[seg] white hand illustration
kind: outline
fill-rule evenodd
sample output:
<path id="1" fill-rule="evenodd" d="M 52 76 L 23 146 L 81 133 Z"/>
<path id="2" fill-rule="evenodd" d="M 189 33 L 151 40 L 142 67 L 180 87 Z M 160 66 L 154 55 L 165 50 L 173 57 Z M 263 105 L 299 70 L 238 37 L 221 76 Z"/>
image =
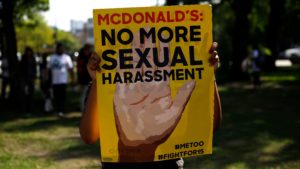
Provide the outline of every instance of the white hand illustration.
<path id="1" fill-rule="evenodd" d="M 171 96 L 170 84 L 169 79 L 167 81 L 163 81 L 155 82 L 156 81 L 140 83 L 140 82 L 127 84 L 123 83 L 116 84 L 116 89 L 114 95 L 114 110 L 117 130 L 119 137 L 119 160 L 122 162 L 133 162 L 152 161 L 156 150 L 157 146 L 166 141 L 177 125 L 181 117 L 186 105 L 190 98 L 195 86 L 195 81 L 187 81 L 179 90 L 173 100 Z M 133 49 L 140 48 L 143 52 L 146 47 L 151 49 L 155 47 L 155 43 L 151 43 L 151 37 L 147 38 L 144 44 L 139 43 L 140 38 L 138 34 L 135 34 L 132 46 Z M 150 49 L 147 59 L 153 67 L 149 68 L 144 65 L 141 68 L 132 70 L 131 71 L 134 75 L 137 71 L 144 72 L 149 71 L 154 71 L 158 69 L 165 70 L 171 69 L 168 65 L 162 68 L 156 68 L 153 62 L 153 53 Z M 159 60 L 163 59 L 163 48 L 170 45 L 166 43 L 159 43 Z M 136 65 L 139 58 L 137 53 L 133 52 L 133 64 Z M 122 70 L 117 70 L 121 73 Z"/>

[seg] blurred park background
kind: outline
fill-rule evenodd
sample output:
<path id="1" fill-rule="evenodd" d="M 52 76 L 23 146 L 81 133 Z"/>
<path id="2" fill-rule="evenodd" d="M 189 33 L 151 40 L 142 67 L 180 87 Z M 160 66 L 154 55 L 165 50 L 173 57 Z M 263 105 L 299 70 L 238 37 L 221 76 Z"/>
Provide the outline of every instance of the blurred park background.
<path id="1" fill-rule="evenodd" d="M 300 113 L 299 109 L 300 93 L 300 0 L 213 0 L 209 1 L 191 0 L 147 1 L 151 6 L 211 3 L 213 7 L 213 30 L 214 40 L 219 43 L 218 51 L 221 61 L 221 65 L 217 73 L 217 79 L 222 100 L 223 114 L 222 126 L 215 135 L 213 155 L 185 159 L 186 169 L 196 169 L 200 168 L 215 169 L 300 169 Z M 57 9 L 50 8 L 55 15 L 55 22 L 50 24 L 45 16 L 47 11 L 54 0 L 0 0 L 0 87 L 7 86 L 1 91 L 0 114 L 0 169 L 63 168 L 99 168 L 99 145 L 85 145 L 79 137 L 78 127 L 81 115 L 80 108 L 80 96 L 83 89 L 78 82 L 68 86 L 66 109 L 63 118 L 57 116 L 52 112 L 45 112 L 45 94 L 41 89 L 42 79 L 42 70 L 45 58 L 54 52 L 55 42 L 61 42 L 65 47 L 65 52 L 70 55 L 74 64 L 75 76 L 77 71 L 76 66 L 81 47 L 86 43 L 93 44 L 92 15 L 92 9 L 101 7 L 90 6 L 88 11 L 78 9 L 78 13 L 90 13 L 86 20 L 78 20 L 74 18 L 68 22 L 69 28 L 59 27 L 59 19 L 72 7 L 72 3 L 88 3 L 84 1 L 56 0 L 55 3 L 64 7 Z M 26 46 L 30 46 L 34 52 L 36 75 L 34 81 L 34 89 L 30 95 L 27 89 L 22 90 L 22 71 L 21 60 Z M 144 6 L 146 1 L 136 1 L 122 0 L 128 6 L 136 6 L 137 2 Z M 111 0 L 109 7 L 120 7 L 121 1 Z M 32 104 L 29 109 L 27 104 Z M 105 0 L 100 4 L 106 4 Z"/>

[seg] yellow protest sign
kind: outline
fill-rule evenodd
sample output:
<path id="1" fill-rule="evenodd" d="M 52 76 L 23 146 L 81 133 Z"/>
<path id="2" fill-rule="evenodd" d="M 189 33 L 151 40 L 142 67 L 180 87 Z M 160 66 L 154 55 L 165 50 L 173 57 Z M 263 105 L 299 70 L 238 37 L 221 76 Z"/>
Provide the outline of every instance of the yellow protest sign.
<path id="1" fill-rule="evenodd" d="M 208 62 L 209 52 L 212 42 L 212 16 L 211 5 L 189 5 L 187 6 L 149 7 L 139 8 L 103 9 L 94 9 L 94 26 L 95 48 L 101 59 L 101 73 L 97 73 L 97 98 L 100 116 L 100 132 L 101 154 L 103 162 L 141 162 L 158 161 L 212 153 L 213 113 L 213 86 L 214 82 L 213 69 Z"/>

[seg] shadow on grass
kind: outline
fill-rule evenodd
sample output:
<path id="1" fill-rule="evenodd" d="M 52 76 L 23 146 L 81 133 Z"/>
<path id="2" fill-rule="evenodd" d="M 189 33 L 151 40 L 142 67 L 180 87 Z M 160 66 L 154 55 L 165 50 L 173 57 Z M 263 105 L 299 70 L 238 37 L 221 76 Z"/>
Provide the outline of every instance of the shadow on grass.
<path id="1" fill-rule="evenodd" d="M 17 124 L 13 126 L 9 126 L 9 127 L 3 129 L 3 131 L 10 132 L 28 132 L 40 130 L 47 130 L 54 127 L 79 127 L 80 117 L 76 117 L 58 118 L 59 117 L 47 116 L 49 117 L 45 117 L 35 120 L 33 122 L 22 124 Z"/>
<path id="2" fill-rule="evenodd" d="M 16 122 L 15 125 L 11 125 L 8 127 L 4 127 L 4 128 L 0 125 L 2 131 L 11 132 L 27 132 L 32 131 L 49 129 L 53 127 L 79 127 L 80 115 L 78 111 L 79 107 L 79 103 L 80 93 L 68 90 L 68 98 L 66 104 L 66 118 L 60 118 L 53 112 L 47 113 L 43 111 L 43 105 L 44 103 L 42 93 L 39 91 L 36 92 L 34 99 L 34 104 L 33 108 L 30 113 L 23 113 L 18 112 L 17 105 L 13 105 L 13 103 L 6 100 L 6 101 L 1 100 L 0 105 L 1 111 L 1 115 L 0 122 L 7 123 L 11 123 Z M 69 117 L 69 112 L 73 112 L 77 110 L 76 116 Z M 28 118 L 28 122 L 17 123 L 21 121 L 26 121 Z"/>
<path id="3" fill-rule="evenodd" d="M 78 144 L 67 147 L 59 151 L 48 154 L 46 158 L 50 158 L 49 157 L 55 160 L 56 161 L 61 161 L 69 159 L 74 159 L 90 157 L 95 159 L 99 158 L 100 159 L 99 155 L 100 153 L 100 149 L 99 144 L 89 145 L 84 144 L 83 142 L 79 141 Z"/>
<path id="4" fill-rule="evenodd" d="M 36 90 L 34 95 L 32 108 L 29 112 L 27 111 L 23 111 L 21 107 L 21 105 L 16 104 L 16 101 L 12 100 L 6 100 L 0 99 L 0 105 L 1 115 L 0 122 L 11 121 L 16 120 L 20 118 L 27 118 L 44 117 L 48 116 L 55 115 L 54 112 L 48 113 L 47 114 L 44 110 L 44 100 L 42 92 L 40 90 Z M 67 97 L 65 105 L 65 112 L 72 112 L 76 111 L 79 112 L 80 110 L 80 91 L 74 91 L 69 88 L 67 92 Z M 54 106 L 55 108 L 54 101 L 54 100 L 52 100 Z"/>

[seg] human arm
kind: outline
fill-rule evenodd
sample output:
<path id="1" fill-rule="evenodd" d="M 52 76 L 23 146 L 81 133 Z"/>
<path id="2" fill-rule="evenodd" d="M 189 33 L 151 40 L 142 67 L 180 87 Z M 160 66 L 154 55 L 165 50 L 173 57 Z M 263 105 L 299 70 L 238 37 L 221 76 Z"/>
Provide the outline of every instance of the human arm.
<path id="1" fill-rule="evenodd" d="M 75 83 L 74 76 L 74 72 L 72 68 L 71 68 L 67 71 L 69 71 L 70 79 L 71 86 L 72 85 L 76 84 Z"/>
<path id="2" fill-rule="evenodd" d="M 222 112 L 220 99 L 218 89 L 217 84 L 218 83 L 214 82 L 214 112 L 213 129 L 214 134 L 216 131 L 220 126 L 222 118 Z"/>
<path id="3" fill-rule="evenodd" d="M 96 84 L 97 83 L 93 82 L 90 88 L 85 105 L 84 111 L 80 122 L 80 134 L 83 141 L 87 144 L 92 144 L 96 142 L 99 138 L 99 116 L 97 110 L 97 101 Z"/>
<path id="4" fill-rule="evenodd" d="M 51 63 L 52 59 L 51 58 L 53 57 L 49 56 L 48 55 L 49 61 L 46 57 L 45 62 L 47 63 L 45 64 L 44 77 L 45 82 L 46 81 L 50 81 L 51 75 L 52 77 L 51 67 Z"/>
<path id="5" fill-rule="evenodd" d="M 220 99 L 217 84 L 215 80 L 214 85 L 214 108 L 213 125 L 213 130 L 214 134 L 215 132 L 220 126 L 222 118 L 222 114 L 221 103 Z M 218 54 L 216 50 L 218 45 L 215 41 L 212 45 L 211 50 L 210 48 L 209 52 L 211 56 L 209 59 L 210 65 L 213 66 L 214 66 L 214 68 L 215 72 L 219 65 L 219 59 Z"/>
<path id="6" fill-rule="evenodd" d="M 67 58 L 67 64 L 68 72 L 70 77 L 70 81 L 71 85 L 74 85 L 75 84 L 74 73 L 73 66 L 73 62 L 70 56 L 68 54 L 67 56 L 68 60 Z"/>
<path id="7" fill-rule="evenodd" d="M 96 142 L 99 138 L 99 116 L 97 104 L 97 98 L 96 77 L 96 71 L 100 71 L 99 65 L 100 61 L 100 59 L 97 55 L 96 53 L 93 53 L 89 60 L 87 67 L 90 76 L 91 76 L 92 80 L 92 84 L 90 87 L 89 93 L 88 93 L 82 118 L 81 117 L 80 125 L 79 129 L 81 137 L 84 142 L 88 144 L 92 144 Z"/>

